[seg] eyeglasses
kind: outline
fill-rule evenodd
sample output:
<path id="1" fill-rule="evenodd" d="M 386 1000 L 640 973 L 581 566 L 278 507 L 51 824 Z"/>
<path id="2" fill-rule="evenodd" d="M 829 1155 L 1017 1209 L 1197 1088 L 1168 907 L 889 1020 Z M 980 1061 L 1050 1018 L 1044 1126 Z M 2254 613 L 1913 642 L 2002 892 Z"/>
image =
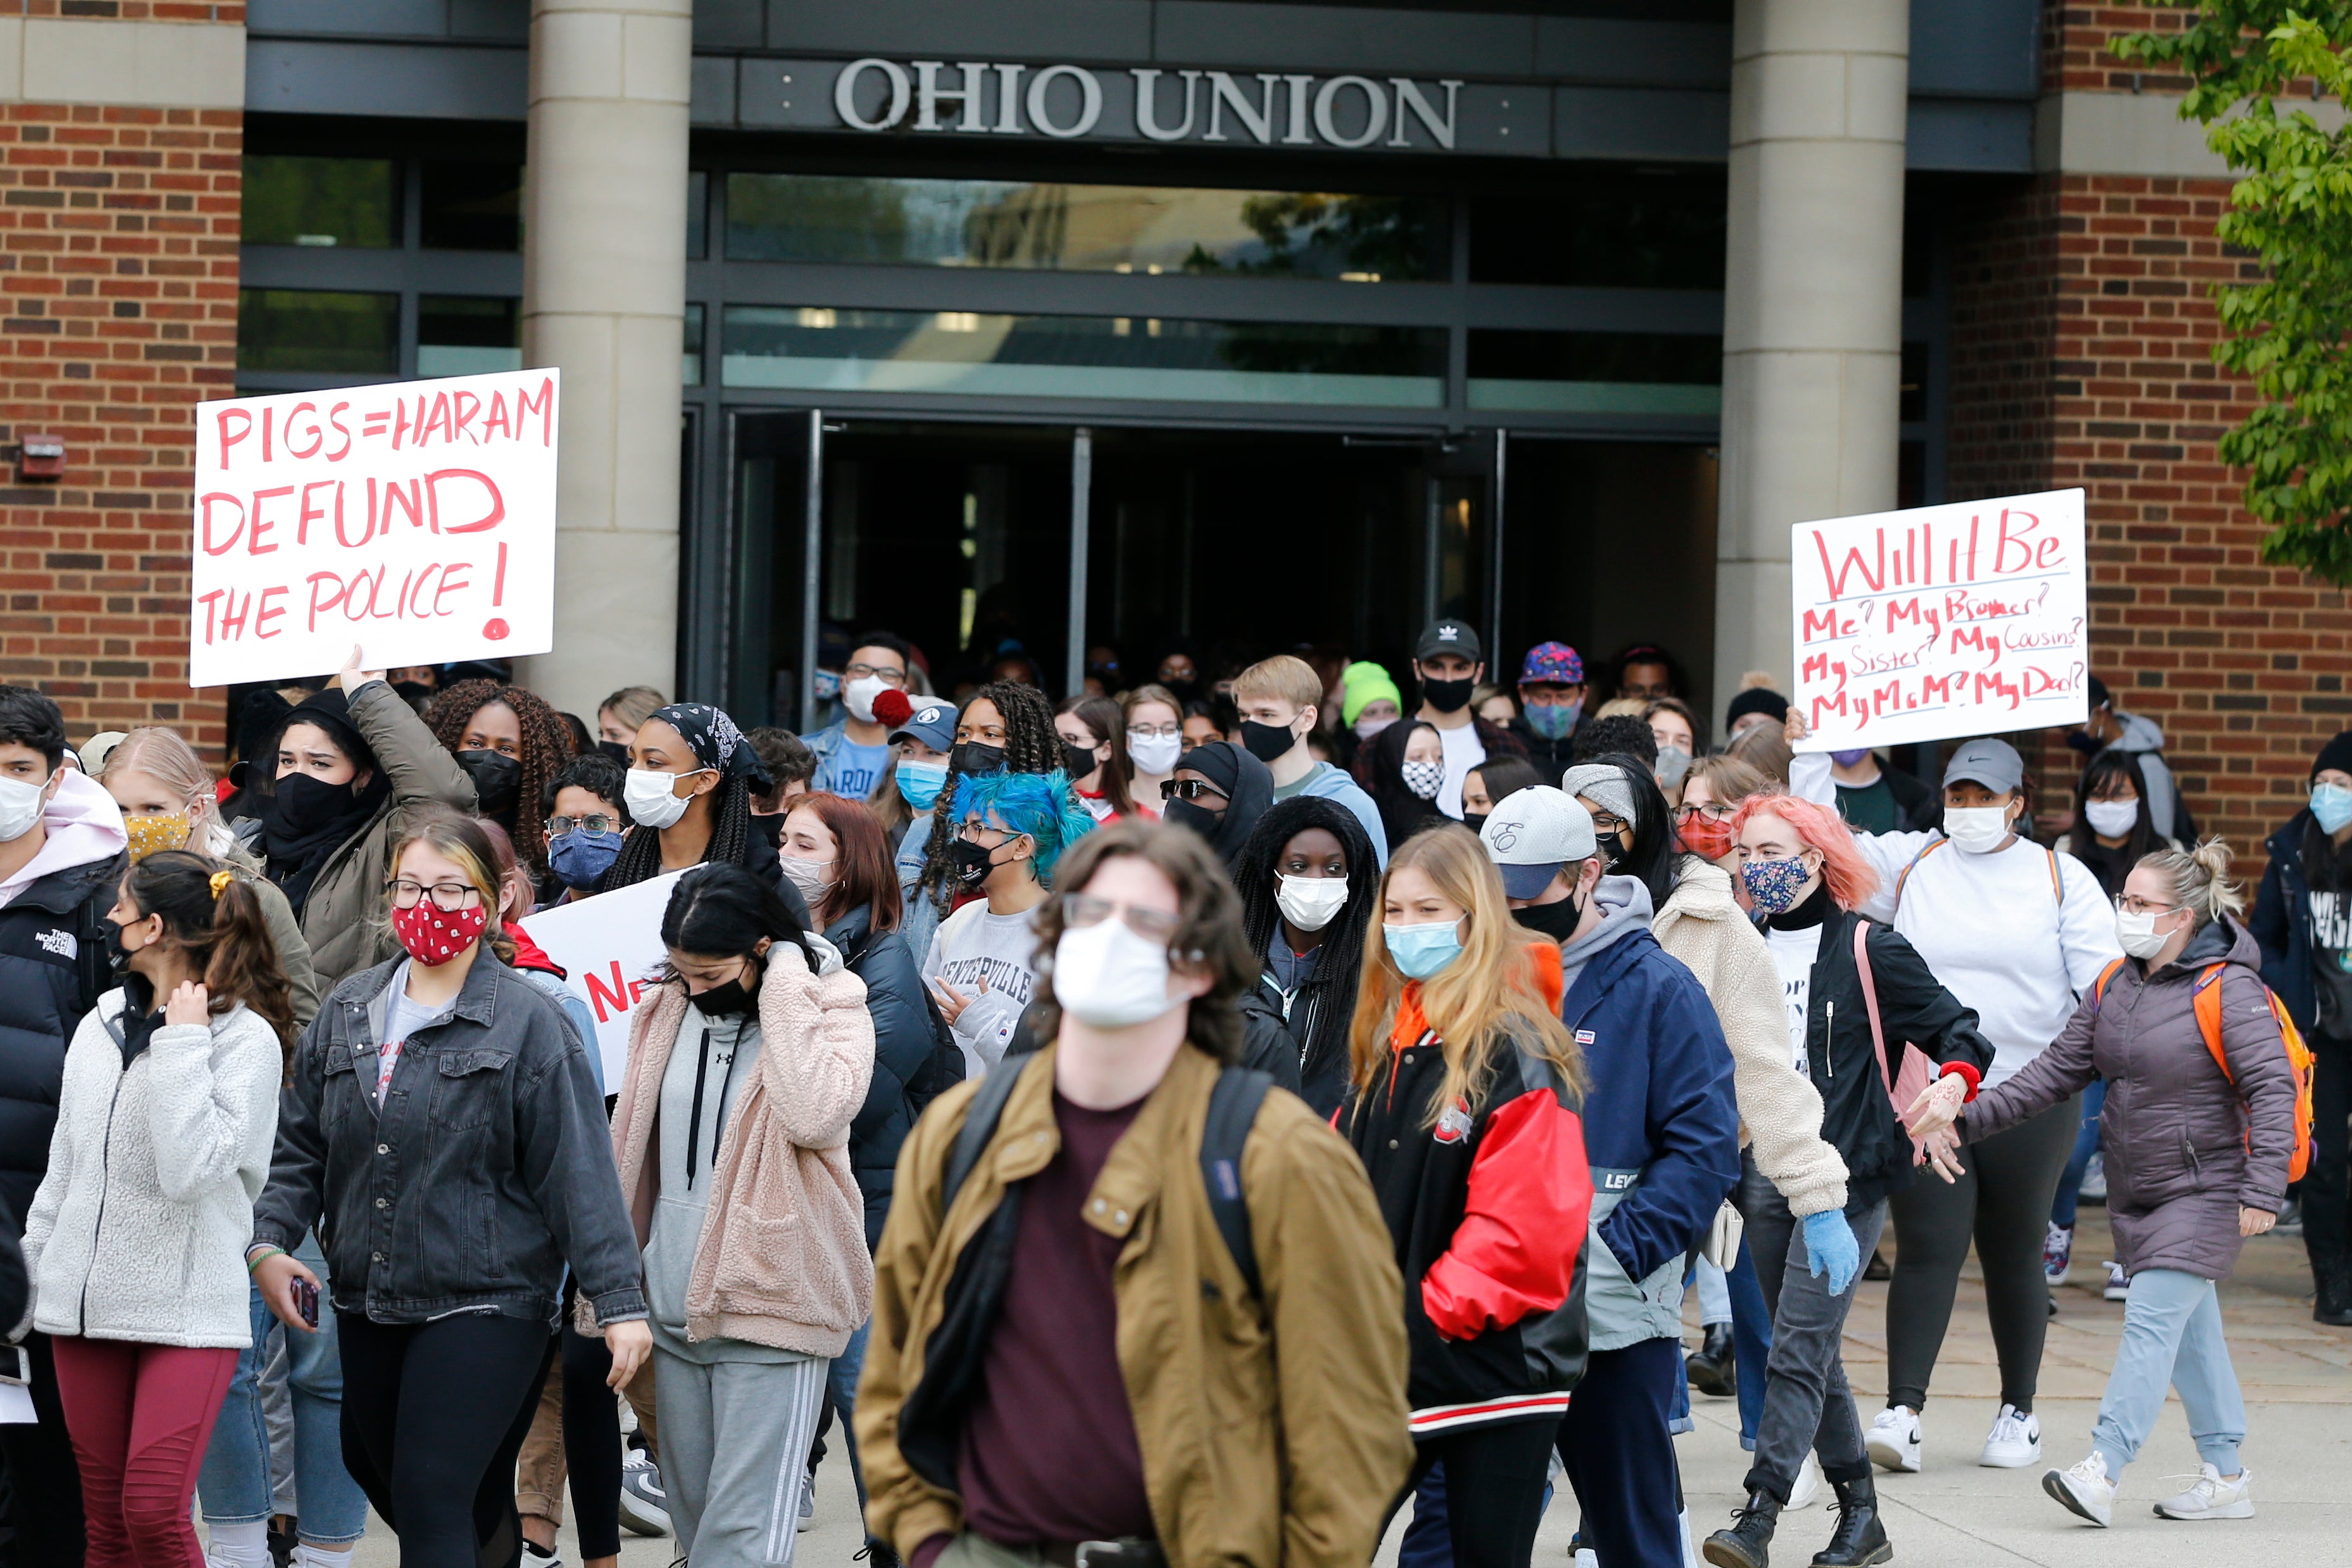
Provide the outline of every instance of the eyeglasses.
<path id="1" fill-rule="evenodd" d="M 2116 896 L 2114 903 L 2117 912 L 2136 915 L 2160 915 L 2179 912 L 2186 906 L 2154 904 L 2129 894 Z"/>
<path id="2" fill-rule="evenodd" d="M 1173 938 L 1180 920 L 1179 915 L 1081 894 L 1066 894 L 1063 907 L 1065 927 L 1074 930 L 1095 926 L 1116 915 L 1137 936 L 1163 946 Z"/>
<path id="3" fill-rule="evenodd" d="M 1592 827 L 1597 835 L 1613 835 L 1630 827 L 1630 823 L 1611 814 L 1603 812 L 1592 814 Z"/>
<path id="4" fill-rule="evenodd" d="M 1128 732 L 1130 737 L 1162 738 L 1177 737 L 1181 736 L 1181 723 L 1171 722 L 1159 726 L 1140 725 L 1129 725 Z"/>
<path id="5" fill-rule="evenodd" d="M 999 847 L 1015 835 L 1008 830 L 993 826 L 983 821 L 972 820 L 958 825 L 954 835 L 964 841 L 978 844 L 983 841 L 982 835 L 994 833 L 998 838 L 989 847 Z"/>
<path id="6" fill-rule="evenodd" d="M 1735 802 L 1686 805 L 1677 810 L 1675 820 L 1678 825 L 1686 823 L 1695 817 L 1701 817 L 1713 821 L 1729 821 L 1737 813 L 1738 805 Z"/>
<path id="7" fill-rule="evenodd" d="M 407 878 L 394 878 L 390 884 L 394 906 L 399 909 L 413 909 L 429 894 L 435 908 L 444 913 L 454 913 L 469 906 L 469 900 L 479 900 L 479 891 L 468 883 L 447 882 L 426 885 Z"/>
<path id="8" fill-rule="evenodd" d="M 845 681 L 867 677 L 877 677 L 893 686 L 903 685 L 908 675 L 904 669 L 891 666 L 878 666 L 864 663 L 853 663 L 844 668 L 843 676 Z"/>
<path id="9" fill-rule="evenodd" d="M 617 818 L 601 813 L 593 813 L 579 817 L 550 816 L 543 824 L 546 835 L 551 838 L 564 836 L 574 831 L 583 831 L 592 835 L 603 835 L 621 831 L 622 825 Z"/>
<path id="10" fill-rule="evenodd" d="M 1171 779 L 1161 782 L 1160 790 L 1164 800 L 1197 800 L 1204 797 L 1229 800 L 1228 794 L 1205 779 Z"/>

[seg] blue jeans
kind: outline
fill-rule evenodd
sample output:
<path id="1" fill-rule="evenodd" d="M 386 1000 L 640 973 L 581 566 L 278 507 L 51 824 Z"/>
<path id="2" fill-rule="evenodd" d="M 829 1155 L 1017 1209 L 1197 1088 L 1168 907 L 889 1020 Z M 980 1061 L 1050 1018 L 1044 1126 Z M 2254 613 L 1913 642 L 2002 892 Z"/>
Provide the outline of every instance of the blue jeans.
<path id="1" fill-rule="evenodd" d="M 1767 1306 L 1753 1259 L 1744 1237 L 1737 1261 L 1725 1276 L 1731 1301 L 1741 1448 L 1753 1452 L 1765 1403 L 1768 1363 L 1773 1343 L 1771 1312 Z"/>
<path id="2" fill-rule="evenodd" d="M 365 1531 L 367 1500 L 344 1467 L 341 1456 L 341 1376 L 334 1312 L 325 1309 L 329 1270 L 314 1238 L 307 1238 L 295 1255 L 319 1276 L 321 1289 L 321 1324 L 315 1333 L 284 1330 L 262 1301 L 257 1287 L 248 1291 L 253 1342 L 240 1355 L 198 1476 L 204 1519 L 209 1523 L 247 1523 L 269 1519 L 274 1510 L 268 1430 L 255 1385 L 274 1331 L 284 1332 L 289 1361 L 289 1380 L 295 1422 L 295 1463 L 300 1539 L 325 1546 L 340 1546 L 358 1540 Z"/>
<path id="3" fill-rule="evenodd" d="M 838 1415 L 861 1511 L 865 1507 L 866 1497 L 855 1435 L 854 1410 L 856 1391 L 870 1335 L 870 1318 L 853 1333 L 841 1354 L 831 1361 L 827 1375 L 827 1398 Z"/>
<path id="4" fill-rule="evenodd" d="M 2100 1121 L 2105 1089 L 2104 1080 L 2094 1080 L 2083 1092 L 2081 1125 L 2069 1160 L 2062 1175 L 2053 1200 L 2050 1218 L 2052 1223 L 2070 1229 L 2075 1225 L 2079 1193 L 2090 1159 L 2098 1148 Z"/>
<path id="5" fill-rule="evenodd" d="M 2164 1405 L 2168 1385 L 2179 1392 L 2199 1456 L 2226 1477 L 2240 1472 L 2239 1448 L 2246 1434 L 2246 1412 L 2229 1354 L 2214 1282 L 2178 1270 L 2149 1269 L 2131 1274 L 2124 1332 L 2095 1427 L 2094 1447 L 2105 1458 L 2110 1478 L 2119 1477 L 2150 1433 Z"/>

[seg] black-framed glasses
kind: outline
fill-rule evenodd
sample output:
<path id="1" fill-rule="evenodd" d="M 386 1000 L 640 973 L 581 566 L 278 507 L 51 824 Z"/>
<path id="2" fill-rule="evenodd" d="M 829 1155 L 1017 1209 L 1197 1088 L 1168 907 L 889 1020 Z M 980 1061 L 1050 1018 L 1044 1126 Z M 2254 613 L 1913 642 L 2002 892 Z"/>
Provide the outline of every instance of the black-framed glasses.
<path id="1" fill-rule="evenodd" d="M 480 891 L 468 883 L 445 882 L 428 885 L 407 878 L 394 878 L 390 884 L 394 906 L 400 909 L 414 909 L 428 894 L 435 908 L 444 913 L 455 913 L 468 906 L 469 898 L 478 900 Z"/>
<path id="2" fill-rule="evenodd" d="M 622 831 L 622 823 L 618 818 L 602 813 L 592 813 L 576 817 L 552 815 L 546 819 L 544 829 L 548 838 L 562 837 L 574 831 L 583 831 L 594 836 Z"/>
<path id="3" fill-rule="evenodd" d="M 964 841 L 978 844 L 983 842 L 982 835 L 992 833 L 998 835 L 994 843 L 987 846 L 991 848 L 999 847 L 1016 835 L 1009 830 L 992 825 L 978 819 L 972 819 L 957 825 L 954 836 Z"/>
<path id="4" fill-rule="evenodd" d="M 901 685 L 907 678 L 906 669 L 890 666 L 880 666 L 860 662 L 847 664 L 843 671 L 843 679 L 846 681 L 872 676 L 881 678 L 887 685 Z"/>
<path id="5" fill-rule="evenodd" d="M 1083 894 L 1071 894 L 1065 897 L 1063 908 L 1064 923 L 1066 928 L 1082 929 L 1097 925 L 1116 915 L 1135 935 L 1146 940 L 1163 945 L 1173 939 L 1181 917 L 1173 913 L 1121 903 Z"/>
<path id="6" fill-rule="evenodd" d="M 1230 800 L 1229 794 L 1204 779 L 1171 779 L 1161 782 L 1160 791 L 1164 800 L 1197 800 L 1204 797 Z"/>
<path id="7" fill-rule="evenodd" d="M 1701 817 L 1712 821 L 1727 822 L 1736 815 L 1738 808 L 1738 802 L 1685 805 L 1678 809 L 1675 816 L 1677 825 L 1688 822 L 1695 817 Z"/>
<path id="8" fill-rule="evenodd" d="M 1631 828 L 1631 823 L 1605 812 L 1592 813 L 1592 826 L 1596 834 L 1609 836 Z"/>

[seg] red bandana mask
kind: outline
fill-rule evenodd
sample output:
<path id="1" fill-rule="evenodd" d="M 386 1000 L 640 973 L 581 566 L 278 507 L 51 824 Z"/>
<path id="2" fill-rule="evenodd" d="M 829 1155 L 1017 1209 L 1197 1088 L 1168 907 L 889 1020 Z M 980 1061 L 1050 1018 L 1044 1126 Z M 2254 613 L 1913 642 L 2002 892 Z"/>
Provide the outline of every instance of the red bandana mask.
<path id="1" fill-rule="evenodd" d="M 488 911 L 479 904 L 455 912 L 442 912 L 425 897 L 413 908 L 394 910 L 392 919 L 395 936 L 416 963 L 436 967 L 459 956 L 485 932 Z"/>
<path id="2" fill-rule="evenodd" d="M 1695 814 L 1678 827 L 1677 831 L 1685 848 L 1710 861 L 1719 860 L 1733 849 L 1735 841 L 1730 823 Z"/>

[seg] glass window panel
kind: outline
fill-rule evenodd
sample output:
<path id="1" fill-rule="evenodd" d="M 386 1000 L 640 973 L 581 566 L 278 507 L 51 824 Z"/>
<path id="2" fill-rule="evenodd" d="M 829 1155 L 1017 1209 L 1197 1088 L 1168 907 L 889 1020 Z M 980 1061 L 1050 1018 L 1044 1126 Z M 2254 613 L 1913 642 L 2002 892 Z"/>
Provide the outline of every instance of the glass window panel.
<path id="1" fill-rule="evenodd" d="M 243 158 L 241 238 L 244 244 L 383 248 L 398 245 L 398 182 L 394 163 L 386 160 L 260 155 Z"/>
<path id="2" fill-rule="evenodd" d="M 1901 345 L 1898 420 L 1906 423 L 1923 423 L 1927 417 L 1928 344 L 1914 341 Z"/>
<path id="3" fill-rule="evenodd" d="M 519 163 L 464 161 L 432 161 L 422 164 L 420 188 L 420 243 L 429 249 L 515 251 L 520 249 L 520 200 L 522 168 Z"/>
<path id="4" fill-rule="evenodd" d="M 1633 184 L 1605 181 L 1559 196 L 1473 196 L 1470 205 L 1472 282 L 1721 290 L 1727 246 L 1726 191 L 1720 177 L 1660 177 Z"/>
<path id="5" fill-rule="evenodd" d="M 1445 249 L 1445 203 L 1430 198 L 965 180 L 737 173 L 729 175 L 726 249 L 730 259 L 889 264 L 1102 272 L 1312 277 L 1365 282 L 1442 278 Z"/>
<path id="6" fill-rule="evenodd" d="M 429 295 L 419 297 L 417 375 L 427 378 L 520 369 L 519 300 L 511 298 Z"/>
<path id="7" fill-rule="evenodd" d="M 1440 329 L 1306 324 L 761 307 L 725 309 L 722 378 L 726 386 L 835 391 L 946 392 L 1008 395 L 1436 408 L 1443 404 L 1445 334 Z"/>
<path id="8" fill-rule="evenodd" d="M 1469 336 L 1467 400 L 1471 409 L 1622 413 L 1715 414 L 1720 413 L 1721 339 L 1714 336 L 1638 333 L 1473 330 Z"/>
<path id="9" fill-rule="evenodd" d="M 237 366 L 245 371 L 397 375 L 399 360 L 399 296 L 390 294 L 273 289 L 239 290 Z"/>
<path id="10" fill-rule="evenodd" d="M 695 171 L 689 173 L 687 216 L 687 257 L 698 260 L 706 258 L 708 245 L 708 197 L 709 177 L 706 172 Z"/>
<path id="11" fill-rule="evenodd" d="M 703 385 L 702 365 L 705 343 L 706 308 L 701 302 L 688 302 L 685 308 L 682 366 L 683 384 L 690 387 Z"/>

